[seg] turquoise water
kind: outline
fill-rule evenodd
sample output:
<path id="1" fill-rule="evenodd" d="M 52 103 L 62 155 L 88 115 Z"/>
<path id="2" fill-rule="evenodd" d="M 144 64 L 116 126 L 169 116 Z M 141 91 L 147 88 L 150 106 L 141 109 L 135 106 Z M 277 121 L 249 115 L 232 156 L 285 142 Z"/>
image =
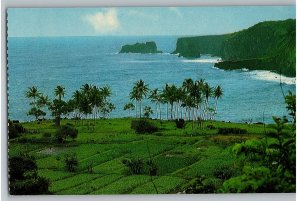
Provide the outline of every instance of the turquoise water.
<path id="1" fill-rule="evenodd" d="M 9 110 L 9 118 L 24 121 L 32 120 L 32 116 L 26 116 L 29 109 L 29 101 L 25 96 L 26 89 L 34 85 L 42 92 L 53 98 L 53 89 L 58 85 L 63 85 L 66 89 L 66 99 L 70 98 L 73 92 L 86 83 L 102 86 L 106 84 L 111 86 L 113 94 L 111 99 L 117 108 L 112 112 L 111 117 L 124 117 L 128 115 L 128 111 L 123 111 L 124 104 L 129 103 L 129 93 L 135 81 L 142 79 L 152 88 L 161 88 L 167 83 L 180 85 L 185 78 L 204 79 L 212 86 L 221 85 L 224 90 L 224 95 L 218 104 L 218 113 L 215 118 L 220 120 L 240 122 L 249 121 L 262 121 L 263 113 L 266 121 L 271 122 L 273 115 L 280 116 L 287 115 L 283 98 L 281 94 L 279 82 L 272 79 L 272 74 L 258 71 L 252 72 L 242 70 L 226 71 L 214 68 L 212 61 L 218 60 L 207 55 L 195 61 L 169 54 L 175 49 L 176 37 L 170 36 L 149 36 L 147 37 L 48 37 L 40 38 L 8 38 Z M 163 50 L 164 54 L 117 54 L 122 45 L 138 42 L 145 42 L 151 40 L 155 41 L 159 50 Z M 296 85 L 283 83 L 283 88 L 285 92 L 289 90 L 295 91 Z M 151 105 L 147 100 L 144 104 Z"/>

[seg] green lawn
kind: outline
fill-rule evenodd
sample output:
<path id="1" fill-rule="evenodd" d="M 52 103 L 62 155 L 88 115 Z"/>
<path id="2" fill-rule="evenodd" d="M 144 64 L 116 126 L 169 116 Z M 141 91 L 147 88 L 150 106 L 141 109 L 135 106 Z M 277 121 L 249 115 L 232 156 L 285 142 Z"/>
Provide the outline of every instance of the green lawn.
<path id="1" fill-rule="evenodd" d="M 231 148 L 235 143 L 254 138 L 257 139 L 261 138 L 264 131 L 263 125 L 254 125 L 218 122 L 205 122 L 202 129 L 196 127 L 192 129 L 192 122 L 188 123 L 185 129 L 177 129 L 175 123 L 171 121 L 158 121 L 154 122 L 159 126 L 159 131 L 152 134 L 136 134 L 130 127 L 132 118 L 121 118 L 117 119 L 97 120 L 95 130 L 88 129 L 86 121 L 75 122 L 70 120 L 63 120 L 62 125 L 69 123 L 73 124 L 79 131 L 78 137 L 75 141 L 71 140 L 63 144 L 58 144 L 53 137 L 56 131 L 53 121 L 45 121 L 38 125 L 36 122 L 27 122 L 22 124 L 28 132 L 17 138 L 10 140 L 9 153 L 10 157 L 26 153 L 35 157 L 38 167 L 38 174 L 50 180 L 50 193 L 55 194 L 122 194 L 126 193 L 139 194 L 156 193 L 155 185 L 159 193 L 175 193 L 183 190 L 184 186 L 197 177 L 203 176 L 214 178 L 213 171 L 217 166 L 226 165 L 232 166 L 237 164 L 237 160 L 231 152 Z M 158 166 L 157 176 L 153 176 L 153 184 L 151 178 L 147 173 L 146 169 L 140 175 L 131 175 L 126 166 L 122 163 L 122 159 L 143 159 L 145 163 L 149 160 L 149 151 L 154 163 Z M 79 164 L 74 173 L 68 173 L 64 162 L 65 154 L 76 153 Z M 221 135 L 217 134 L 219 128 L 227 128 L 231 127 L 247 129 L 247 134 L 235 134 Z M 87 171 L 89 165 L 92 165 L 92 173 Z M 271 125 L 267 125 L 267 131 L 273 130 Z M 44 137 L 44 133 L 50 133 L 52 137 Z M 207 125 L 213 125 L 213 129 L 208 128 Z"/>

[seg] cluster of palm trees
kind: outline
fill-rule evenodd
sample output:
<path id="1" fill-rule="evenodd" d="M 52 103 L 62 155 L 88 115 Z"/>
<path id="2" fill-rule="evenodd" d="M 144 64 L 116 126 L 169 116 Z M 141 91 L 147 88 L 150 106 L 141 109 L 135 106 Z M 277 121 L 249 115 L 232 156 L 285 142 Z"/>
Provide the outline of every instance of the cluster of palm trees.
<path id="1" fill-rule="evenodd" d="M 88 84 L 84 84 L 81 88 L 73 93 L 72 98 L 67 101 L 63 100 L 65 93 L 65 88 L 62 86 L 57 86 L 54 90 L 55 99 L 50 100 L 48 96 L 43 95 L 37 88 L 36 86 L 29 87 L 26 93 L 26 97 L 33 100 L 29 104 L 33 107 L 29 110 L 28 115 L 33 115 L 37 121 L 42 117 L 43 120 L 46 116 L 47 108 L 51 113 L 51 115 L 55 118 L 57 126 L 60 126 L 60 121 L 63 115 L 67 116 L 71 114 L 73 119 L 92 118 L 95 124 L 96 118 L 108 118 L 110 112 L 115 109 L 114 104 L 110 102 L 110 98 L 112 94 L 111 90 L 109 86 L 99 87 L 92 85 Z"/>
<path id="2" fill-rule="evenodd" d="M 134 85 L 130 94 L 130 100 L 135 102 L 135 108 L 132 102 L 125 105 L 124 109 L 131 110 L 136 110 L 136 117 L 142 117 L 142 103 L 145 98 L 149 98 L 151 102 L 155 104 L 156 109 L 155 111 L 157 119 L 162 119 L 162 110 L 161 106 L 165 104 L 166 114 L 166 119 L 180 119 L 178 118 L 189 120 L 205 120 L 214 119 L 214 117 L 217 112 L 217 108 L 218 100 L 222 97 L 223 93 L 221 86 L 211 87 L 208 83 L 203 80 L 194 80 L 190 78 L 184 80 L 181 86 L 172 85 L 166 84 L 161 90 L 157 88 L 150 90 L 148 85 L 142 80 L 137 81 Z M 214 103 L 210 103 L 211 99 L 214 99 Z"/>

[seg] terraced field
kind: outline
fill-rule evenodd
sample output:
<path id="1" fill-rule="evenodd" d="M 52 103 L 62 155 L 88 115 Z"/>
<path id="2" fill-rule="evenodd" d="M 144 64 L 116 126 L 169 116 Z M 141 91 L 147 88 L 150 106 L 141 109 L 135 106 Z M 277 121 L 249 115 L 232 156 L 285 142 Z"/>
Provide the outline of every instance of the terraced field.
<path id="1" fill-rule="evenodd" d="M 38 124 L 34 122 L 21 123 L 29 131 L 18 138 L 10 140 L 9 151 L 10 157 L 25 153 L 35 157 L 37 163 L 39 175 L 50 180 L 50 193 L 55 194 L 69 195 L 80 194 L 143 194 L 156 193 L 156 188 L 159 194 L 170 193 L 177 193 L 185 190 L 189 183 L 199 177 L 215 178 L 213 173 L 216 168 L 225 165 L 234 166 L 238 162 L 231 152 L 231 146 L 238 142 L 252 138 L 260 138 L 263 131 L 263 125 L 240 124 L 219 122 L 205 122 L 203 129 L 197 128 L 192 128 L 192 122 L 188 123 L 185 129 L 177 129 L 175 123 L 171 121 L 157 121 L 161 127 L 158 132 L 151 134 L 137 134 L 130 128 L 131 122 L 130 118 L 119 119 L 97 120 L 95 130 L 90 130 L 86 125 L 87 121 L 77 122 L 63 119 L 62 124 L 72 123 L 79 131 L 77 140 L 70 140 L 63 144 L 58 144 L 53 137 L 57 129 L 50 120 Z M 146 170 L 140 174 L 130 174 L 127 167 L 121 161 L 125 159 L 142 159 L 146 162 L 151 157 L 158 168 L 157 175 L 152 177 L 153 183 Z M 71 173 L 66 170 L 64 159 L 66 154 L 75 153 L 79 162 L 75 172 Z M 247 129 L 247 135 L 217 135 L 218 130 L 222 127 L 236 127 Z M 88 171 L 88 165 L 92 165 L 92 171 Z M 52 134 L 46 137 L 45 133 Z"/>

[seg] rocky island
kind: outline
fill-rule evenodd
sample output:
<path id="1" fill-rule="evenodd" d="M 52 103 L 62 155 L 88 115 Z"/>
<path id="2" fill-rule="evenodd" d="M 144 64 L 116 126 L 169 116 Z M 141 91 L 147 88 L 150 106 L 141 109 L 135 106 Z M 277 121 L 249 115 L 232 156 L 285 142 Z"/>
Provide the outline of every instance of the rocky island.
<path id="1" fill-rule="evenodd" d="M 151 42 L 141 43 L 136 43 L 132 45 L 126 45 L 122 46 L 121 51 L 118 53 L 140 53 L 144 54 L 149 53 L 162 53 L 162 51 L 158 51 L 157 48 L 156 43 L 153 41 L 149 41 Z"/>
<path id="2" fill-rule="evenodd" d="M 289 77 L 296 77 L 296 19 L 287 19 L 289 20 L 277 21 L 265 21 L 243 30 L 233 33 L 221 35 L 198 36 L 192 37 L 186 37 L 178 38 L 177 42 L 176 49 L 173 53 L 185 57 L 195 58 L 199 57 L 203 54 L 209 54 L 221 57 L 222 61 L 215 64 L 216 67 L 229 70 L 246 68 L 250 70 L 266 70 L 273 71 L 277 73 L 281 73 Z"/>

